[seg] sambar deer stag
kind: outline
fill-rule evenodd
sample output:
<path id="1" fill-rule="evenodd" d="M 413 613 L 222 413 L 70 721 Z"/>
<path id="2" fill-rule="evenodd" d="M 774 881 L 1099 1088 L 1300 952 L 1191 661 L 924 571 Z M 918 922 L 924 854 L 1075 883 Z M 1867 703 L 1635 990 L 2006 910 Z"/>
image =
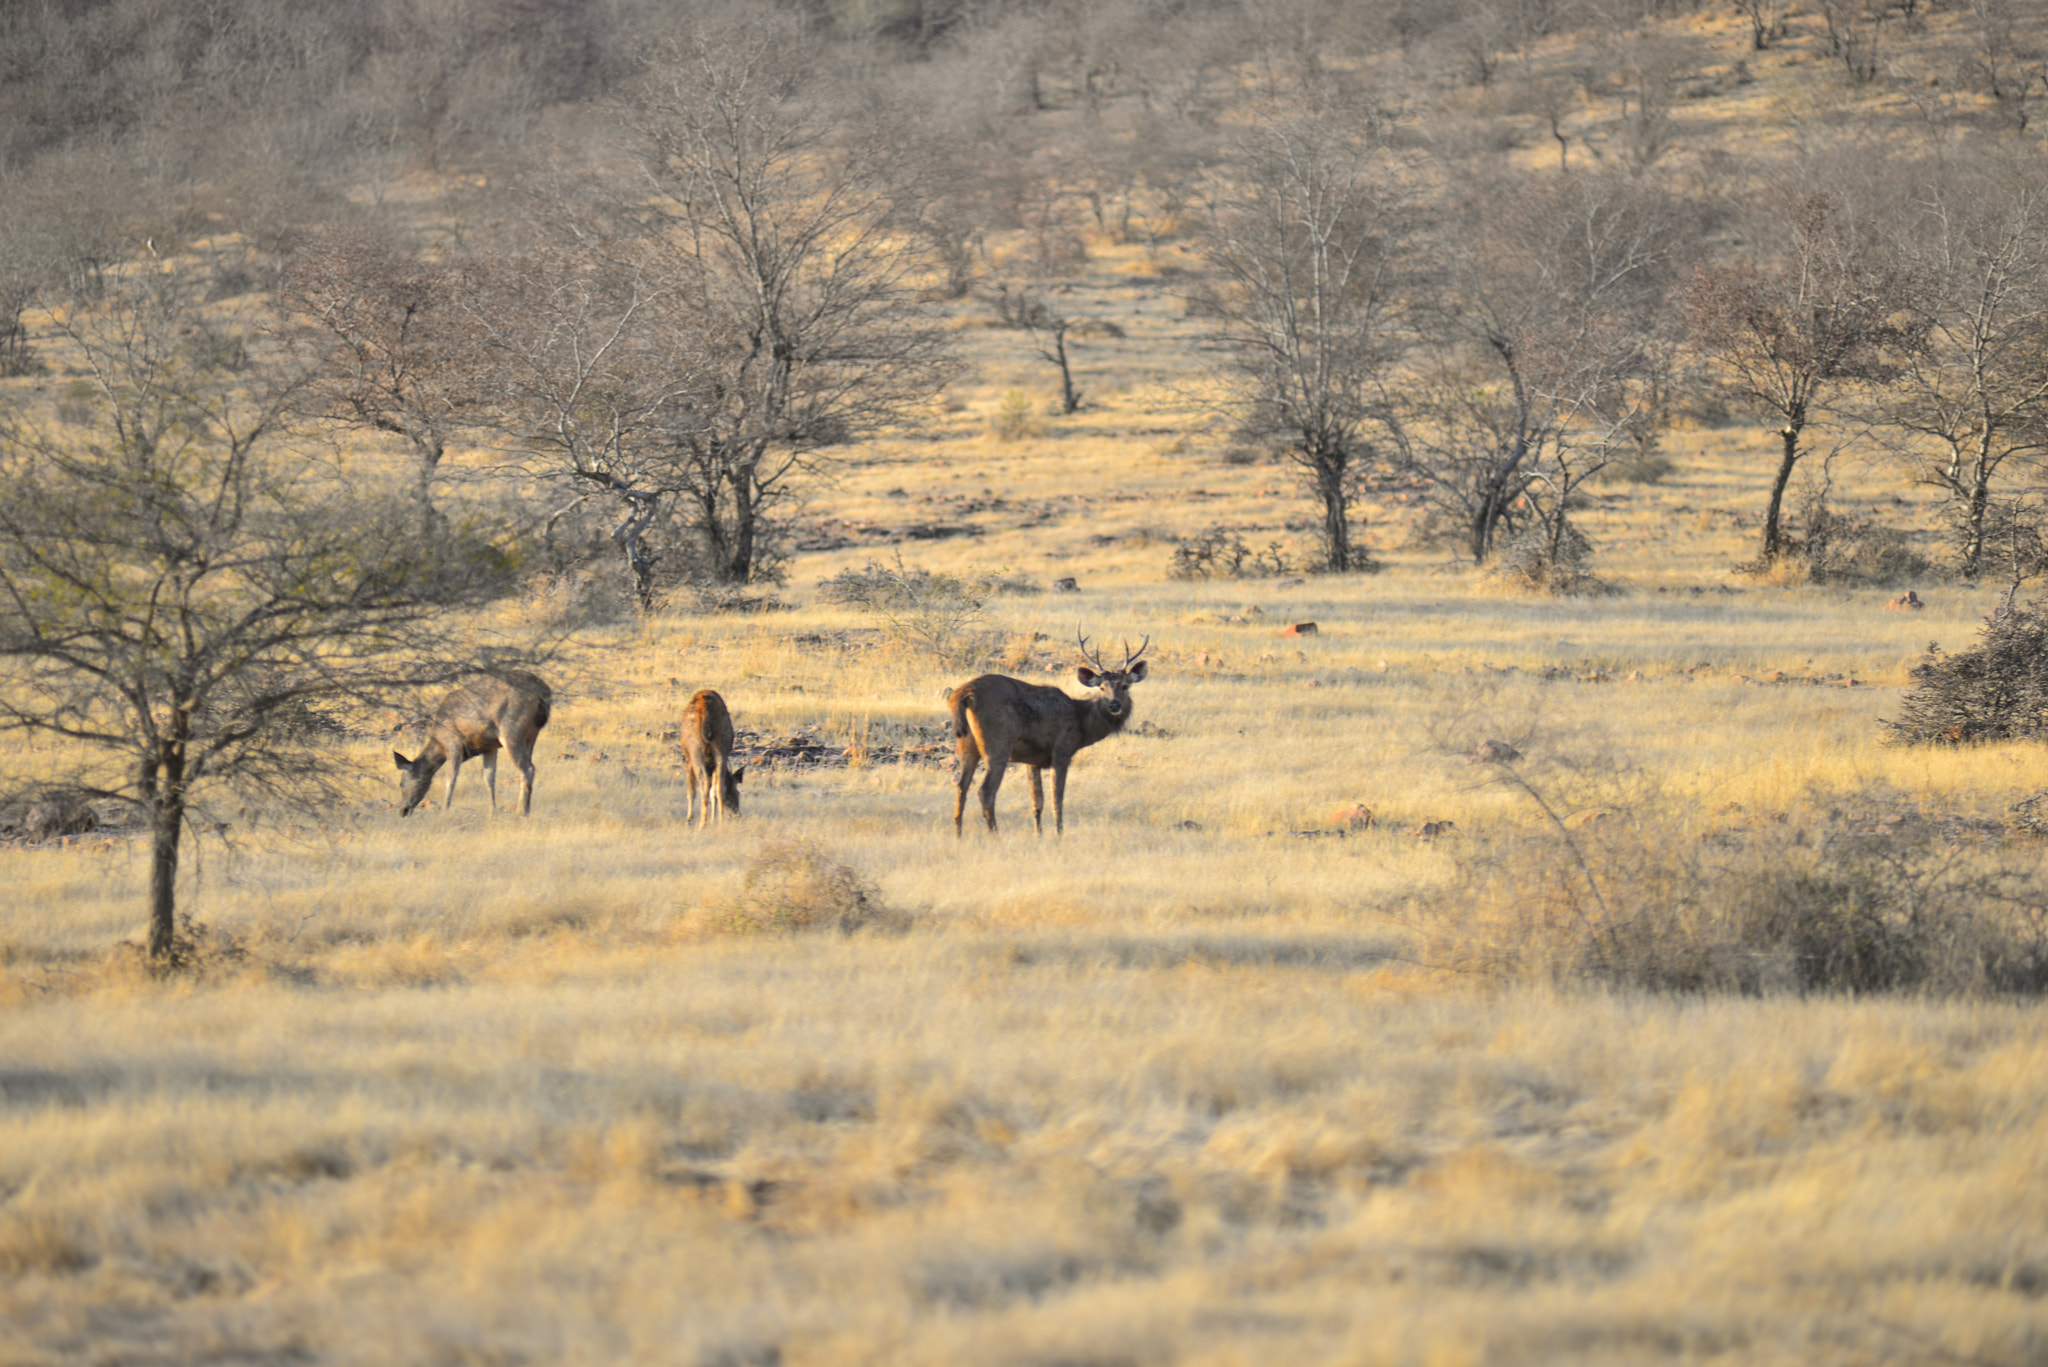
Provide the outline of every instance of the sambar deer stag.
<path id="1" fill-rule="evenodd" d="M 393 751 L 400 774 L 401 816 L 409 815 L 426 796 L 437 772 L 446 764 L 449 772 L 443 811 L 451 807 L 462 762 L 474 756 L 482 759 L 490 791 L 492 811 L 497 812 L 496 781 L 497 758 L 501 749 L 509 755 L 522 780 L 520 815 L 529 815 L 535 768 L 532 757 L 534 743 L 551 716 L 551 688 L 531 673 L 510 671 L 473 678 L 451 693 L 436 711 L 424 749 L 413 760 Z"/>
<path id="2" fill-rule="evenodd" d="M 739 784 L 746 770 L 730 768 L 730 760 L 735 744 L 735 732 L 727 706 L 718 692 L 708 689 L 696 691 L 685 706 L 679 728 L 679 739 L 684 755 L 689 787 L 685 821 L 696 811 L 699 830 L 715 819 L 721 823 L 727 814 L 737 817 L 741 814 Z"/>
<path id="3" fill-rule="evenodd" d="M 1147 665 L 1141 658 L 1149 643 L 1148 635 L 1135 653 L 1128 649 L 1122 667 L 1108 671 L 1090 651 L 1085 637 L 1078 639 L 1081 652 L 1089 664 L 1077 667 L 1077 680 L 1095 694 L 1078 700 L 1058 688 L 994 674 L 981 675 L 955 688 L 949 698 L 959 768 L 954 821 L 959 836 L 968 793 L 978 765 L 985 761 L 989 769 L 981 789 L 981 808 L 989 830 L 996 831 L 995 801 L 1008 765 L 1014 761 L 1028 768 L 1035 830 L 1042 836 L 1043 791 L 1040 771 L 1052 768 L 1056 836 L 1063 833 L 1064 790 L 1069 766 L 1078 751 L 1122 730 L 1132 715 L 1130 687 L 1146 677 Z"/>

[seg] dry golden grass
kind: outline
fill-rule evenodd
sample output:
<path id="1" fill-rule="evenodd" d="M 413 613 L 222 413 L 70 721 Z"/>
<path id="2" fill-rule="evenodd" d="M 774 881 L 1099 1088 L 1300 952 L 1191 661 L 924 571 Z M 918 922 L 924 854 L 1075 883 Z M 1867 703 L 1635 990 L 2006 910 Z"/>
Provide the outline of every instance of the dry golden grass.
<path id="1" fill-rule="evenodd" d="M 1226 464 L 1226 430 L 1186 396 L 1201 373 L 1168 260 L 1105 243 L 1072 304 L 1129 334 L 1075 347 L 1087 408 L 1012 442 L 990 432 L 1006 393 L 1054 394 L 1021 337 L 962 319 L 971 376 L 929 435 L 871 446 L 817 509 L 853 523 L 971 522 L 981 534 L 907 548 L 909 565 L 1079 578 L 1080 593 L 997 598 L 988 625 L 1014 670 L 1045 681 L 1075 634 L 1154 641 L 1134 733 L 1087 751 L 1072 774 L 1065 840 L 1033 839 L 1021 776 L 1004 790 L 1001 836 L 953 839 L 949 773 L 904 763 L 748 774 L 745 821 L 705 835 L 683 825 L 680 765 L 660 734 L 695 687 L 718 687 L 743 730 L 863 739 L 881 725 L 939 723 L 951 668 L 816 600 L 817 581 L 888 553 L 866 546 L 798 558 L 787 612 L 746 619 L 673 615 L 587 631 L 558 663 L 531 821 L 488 816 L 478 774 L 455 811 L 395 818 L 386 717 L 334 753 L 361 796 L 317 815 L 268 814 L 199 849 L 184 900 L 203 927 L 198 971 L 163 982 L 114 944 L 139 929 L 145 852 L 124 835 L 0 853 L 0 1362 L 992 1364 L 2041 1362 L 2048 1339 L 2048 1022 L 2033 1002 L 1833 997 L 1683 998 L 1452 971 L 1425 909 L 1486 841 L 1551 839 L 1529 797 L 1463 758 L 1480 739 L 1512 739 L 1549 797 L 1692 841 L 1879 787 L 1929 811 L 1990 820 L 2048 780 L 2039 746 L 1892 750 L 1876 728 L 1929 639 L 1966 643 L 1994 593 L 1923 584 L 1924 613 L 1885 612 L 1888 593 L 1743 581 L 1772 438 L 1738 429 L 1675 433 L 1663 484 L 1604 484 L 1582 521 L 1619 596 L 1559 601 L 1501 596 L 1439 552 L 1407 547 L 1410 507 L 1369 504 L 1380 577 L 1187 584 L 1166 578 L 1172 542 L 1220 522 L 1280 540 L 1307 508 L 1280 467 Z M 852 935 L 734 922 L 750 866 L 791 841 L 859 874 L 888 913 Z M 1846 465 L 1836 500 L 1926 530 L 1893 472 Z M 1774 53 L 1740 101 L 1794 100 Z M 1357 803 L 1377 814 L 1374 829 L 1303 838 Z M 1521 907 L 1472 907 L 1474 934 L 1513 933 Z"/>

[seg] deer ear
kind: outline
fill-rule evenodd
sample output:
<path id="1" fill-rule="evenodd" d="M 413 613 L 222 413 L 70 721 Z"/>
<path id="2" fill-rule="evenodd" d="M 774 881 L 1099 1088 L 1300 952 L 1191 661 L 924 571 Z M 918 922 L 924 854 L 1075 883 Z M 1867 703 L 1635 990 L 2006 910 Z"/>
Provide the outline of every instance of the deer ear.
<path id="1" fill-rule="evenodd" d="M 1097 687 L 1100 681 L 1100 676 L 1093 670 L 1085 666 L 1077 667 L 1077 679 L 1083 687 Z"/>
<path id="2" fill-rule="evenodd" d="M 410 761 L 400 753 L 394 750 L 392 753 L 396 766 L 401 769 L 406 769 L 410 767 Z"/>
<path id="3" fill-rule="evenodd" d="M 1142 680 L 1146 677 L 1148 665 L 1146 661 L 1140 660 L 1133 664 L 1127 671 L 1129 677 L 1133 682 Z"/>

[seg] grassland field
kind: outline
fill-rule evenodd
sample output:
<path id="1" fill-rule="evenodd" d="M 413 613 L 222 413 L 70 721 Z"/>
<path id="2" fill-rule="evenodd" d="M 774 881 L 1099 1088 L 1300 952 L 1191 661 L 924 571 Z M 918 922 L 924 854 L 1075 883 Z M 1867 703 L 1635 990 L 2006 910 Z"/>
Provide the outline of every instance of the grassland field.
<path id="1" fill-rule="evenodd" d="M 316 813 L 254 812 L 199 845 L 183 896 L 211 949 L 199 972 L 160 981 L 137 956 L 147 850 L 124 831 L 0 851 L 0 1363 L 690 1363 L 713 1367 L 881 1364 L 2040 1363 L 2048 1349 L 2048 1025 L 2036 1003 L 1985 996 L 1661 995 L 1481 970 L 1458 937 L 1515 934 L 1516 901 L 1443 911 L 1468 862 L 1514 838 L 1558 843 L 1535 800 L 1689 850 L 1731 828 L 1800 827 L 1847 794 L 1989 825 L 2048 780 L 2039 745 L 1897 749 L 1879 727 L 1930 641 L 1968 645 L 1999 591 L 1928 579 L 1921 612 L 1886 609 L 1900 585 L 1850 589 L 1744 579 L 1774 437 L 1738 427 L 1673 432 L 1662 482 L 1597 484 L 1580 518 L 1613 596 L 1517 597 L 1412 537 L 1415 509 L 1390 493 L 1365 505 L 1381 574 L 1189 582 L 1167 576 L 1173 544 L 1219 523 L 1263 544 L 1312 510 L 1281 465 L 1231 463 L 1226 429 L 1194 400 L 1203 360 L 1168 264 L 1135 248 L 1102 252 L 1067 302 L 1124 330 L 1077 349 L 1086 407 L 1014 442 L 990 434 L 1006 394 L 1056 392 L 1020 336 L 961 315 L 968 375 L 928 431 L 863 447 L 810 510 L 843 529 L 964 524 L 974 534 L 891 543 L 881 531 L 794 560 L 784 611 L 734 617 L 668 611 L 587 628 L 545 671 L 556 689 L 530 820 L 490 814 L 473 770 L 455 807 L 397 820 L 389 750 L 418 738 L 410 715 L 365 716 L 333 750 L 358 796 Z M 1151 640 L 1134 730 L 1083 753 L 1069 782 L 1065 838 L 1033 837 L 1021 774 L 1003 790 L 999 835 L 951 830 L 952 776 L 939 758 L 871 763 L 867 751 L 938 734 L 946 688 L 972 672 L 819 597 L 821 579 L 900 553 L 908 567 L 1078 581 L 1078 593 L 1007 593 L 988 605 L 992 659 L 1034 682 L 1071 682 L 1077 632 L 1105 650 Z M 671 727 L 693 688 L 719 688 L 748 737 L 817 736 L 852 762 L 752 768 L 738 824 L 690 829 Z M 792 844 L 862 879 L 878 916 L 859 932 L 748 930 L 732 918 L 763 855 Z M 1934 506 L 1851 446 L 1835 464 L 1834 500 L 1935 544 Z M 1520 748 L 1527 789 L 1466 757 L 1487 738 Z M 1363 804 L 1370 829 L 1331 824 Z"/>

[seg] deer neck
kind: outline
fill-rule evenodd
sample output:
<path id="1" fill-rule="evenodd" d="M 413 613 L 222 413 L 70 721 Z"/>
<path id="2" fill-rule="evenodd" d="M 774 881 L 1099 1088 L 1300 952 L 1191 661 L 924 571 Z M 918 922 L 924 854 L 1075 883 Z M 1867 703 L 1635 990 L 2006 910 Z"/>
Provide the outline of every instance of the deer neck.
<path id="1" fill-rule="evenodd" d="M 1132 709 L 1128 703 L 1120 716 L 1111 716 L 1108 710 L 1108 699 L 1097 697 L 1083 704 L 1080 710 L 1079 721 L 1083 745 L 1091 745 L 1122 730 L 1132 717 Z"/>

